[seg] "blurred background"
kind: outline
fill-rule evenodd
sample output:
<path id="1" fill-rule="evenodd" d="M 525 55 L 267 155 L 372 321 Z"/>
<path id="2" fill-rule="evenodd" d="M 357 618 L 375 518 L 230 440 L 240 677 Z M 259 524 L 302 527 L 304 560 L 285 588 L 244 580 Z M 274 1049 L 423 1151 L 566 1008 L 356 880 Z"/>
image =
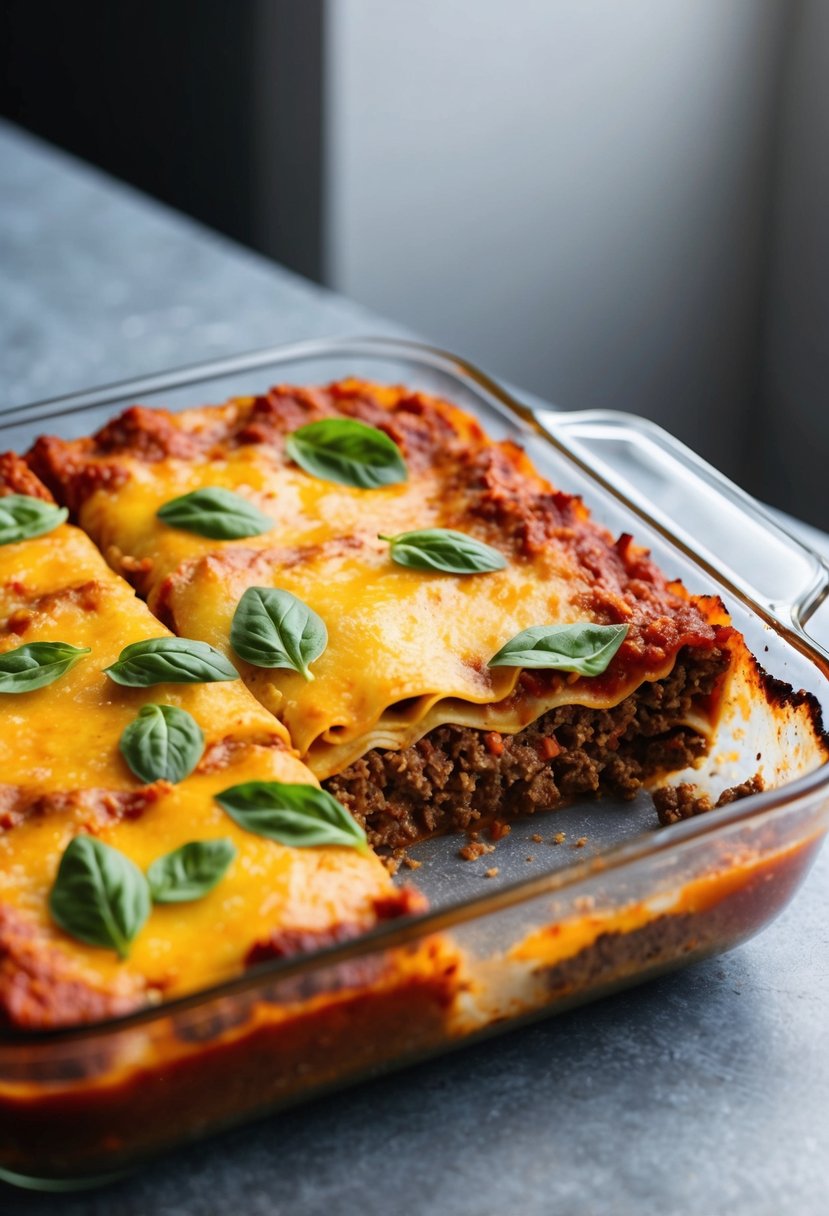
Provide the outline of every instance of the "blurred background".
<path id="1" fill-rule="evenodd" d="M 829 371 L 829 4 L 824 0 L 250 0 L 89 0 L 81 5 L 5 0 L 0 10 L 0 111 L 21 125 L 309 278 L 342 293 L 564 408 L 612 408 L 649 416 L 677 434 L 754 493 L 818 525 L 829 527 L 827 378 Z"/>

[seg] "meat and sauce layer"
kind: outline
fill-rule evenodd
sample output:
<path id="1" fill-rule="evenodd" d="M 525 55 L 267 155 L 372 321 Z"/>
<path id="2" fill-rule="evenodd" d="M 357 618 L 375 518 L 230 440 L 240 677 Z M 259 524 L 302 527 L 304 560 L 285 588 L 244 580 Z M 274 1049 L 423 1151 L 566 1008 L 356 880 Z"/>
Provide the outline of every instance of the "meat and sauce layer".
<path id="1" fill-rule="evenodd" d="M 439 726 L 410 747 L 397 751 L 374 749 L 324 784 L 365 827 L 373 846 L 399 849 L 434 833 L 471 828 L 490 820 L 549 809 L 576 795 L 609 793 L 623 799 L 632 798 L 654 774 L 678 771 L 694 764 L 707 750 L 708 740 L 688 725 L 688 717 L 714 693 L 728 666 L 728 657 L 719 650 L 700 654 L 684 650 L 668 678 L 644 685 L 611 709 L 566 705 L 549 711 L 515 735 L 451 725 Z"/>

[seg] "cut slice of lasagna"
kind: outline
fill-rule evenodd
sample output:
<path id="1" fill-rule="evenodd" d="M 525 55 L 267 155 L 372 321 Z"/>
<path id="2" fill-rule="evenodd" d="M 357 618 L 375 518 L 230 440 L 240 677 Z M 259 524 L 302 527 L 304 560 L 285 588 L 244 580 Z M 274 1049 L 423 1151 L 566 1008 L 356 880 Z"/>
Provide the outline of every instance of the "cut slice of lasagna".
<path id="1" fill-rule="evenodd" d="M 0 1005 L 0 1026 L 39 1027 L 93 1020 L 217 982 L 264 958 L 285 956 L 352 936 L 414 907 L 410 892 L 394 890 L 382 862 L 365 850 L 345 847 L 291 847 L 241 827 L 216 801 L 216 794 L 253 781 L 315 787 L 314 777 L 290 749 L 286 729 L 254 700 L 241 681 L 127 687 L 104 674 L 127 646 L 170 635 L 80 530 L 42 511 L 49 494 L 17 456 L 0 456 Z M 89 838 L 102 843 L 142 871 L 188 844 L 221 841 L 232 862 L 212 889 L 185 893 L 186 902 L 156 902 L 123 962 L 114 950 L 89 943 L 88 915 L 108 877 L 86 871 L 75 893 L 80 940 L 65 931 L 49 911 L 60 862 L 71 842 Z M 124 733 L 150 702 L 187 714 L 204 736 L 189 776 L 147 782 L 135 776 L 122 751 Z M 110 881 L 109 913 L 117 918 L 120 896 Z M 186 868 L 171 877 L 199 882 L 200 876 Z M 28 538 L 14 541 L 16 522 Z"/>
<path id="2" fill-rule="evenodd" d="M 365 825 L 372 843 L 395 848 L 438 831 L 554 805 L 570 795 L 607 790 L 627 797 L 653 779 L 693 764 L 708 749 L 734 654 L 734 635 L 720 601 L 691 595 L 664 576 L 627 534 L 616 539 L 592 520 L 582 501 L 550 486 L 514 442 L 492 442 L 470 416 L 435 396 L 348 379 L 321 389 L 278 387 L 261 396 L 176 414 L 133 407 L 89 439 L 38 441 L 29 457 L 31 465 L 173 632 L 208 642 L 230 656 L 257 699 L 277 715 L 313 774 Z M 230 644 L 246 591 L 259 596 L 261 647 Z M 296 603 L 305 615 L 292 663 L 272 640 L 289 626 L 283 610 Z M 222 502 L 232 520 L 217 524 Z"/>

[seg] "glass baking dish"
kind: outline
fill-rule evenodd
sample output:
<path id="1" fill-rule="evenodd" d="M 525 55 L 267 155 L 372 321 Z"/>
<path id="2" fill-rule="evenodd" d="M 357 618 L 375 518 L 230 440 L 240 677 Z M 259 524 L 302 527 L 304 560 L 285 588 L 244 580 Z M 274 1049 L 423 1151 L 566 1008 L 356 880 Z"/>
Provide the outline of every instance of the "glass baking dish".
<path id="1" fill-rule="evenodd" d="M 103 1023 L 68 1030 L 0 1033 L 0 1178 L 55 1191 L 104 1181 L 171 1147 L 367 1077 L 414 1062 L 729 948 L 762 928 L 783 908 L 805 874 L 829 825 L 829 768 L 819 752 L 776 728 L 758 702 L 695 778 L 716 791 L 750 777 L 761 749 L 774 787 L 676 825 L 657 829 L 652 799 L 577 801 L 551 814 L 518 819 L 490 855 L 469 863 L 458 858 L 459 838 L 430 839 L 409 851 L 419 865 L 413 879 L 428 898 L 431 911 L 309 956 L 259 965 L 231 982 Z M 812 695 L 825 714 L 829 700 L 827 652 L 809 631 L 827 595 L 829 571 L 821 558 L 785 532 L 771 515 L 662 430 L 635 417 L 599 412 L 565 414 L 523 405 L 473 366 L 444 352 L 396 340 L 365 339 L 309 343 L 247 355 L 0 413 L 0 449 L 25 450 L 37 433 L 82 436 L 134 402 L 176 409 L 262 392 L 273 383 L 319 384 L 348 374 L 439 393 L 477 415 L 490 434 L 519 440 L 555 485 L 583 496 L 599 521 L 650 546 L 661 568 L 696 591 L 719 593 L 754 653 L 775 676 Z"/>

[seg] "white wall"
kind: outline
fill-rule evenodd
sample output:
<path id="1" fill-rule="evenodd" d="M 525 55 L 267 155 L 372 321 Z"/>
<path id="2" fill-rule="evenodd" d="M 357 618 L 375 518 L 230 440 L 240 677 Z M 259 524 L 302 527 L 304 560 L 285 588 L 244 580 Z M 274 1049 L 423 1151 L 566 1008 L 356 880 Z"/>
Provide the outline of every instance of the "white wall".
<path id="1" fill-rule="evenodd" d="M 327 0 L 327 279 L 336 288 L 566 407 L 613 407 L 651 415 L 739 475 L 743 453 L 742 427 L 753 387 L 771 139 L 786 0 Z"/>
<path id="2" fill-rule="evenodd" d="M 758 432 L 763 437 L 756 454 L 759 477 L 776 502 L 829 530 L 829 3 L 825 0 L 803 0 L 795 5 L 795 23 L 785 81 L 785 99 L 779 131 L 773 234 L 766 296 L 768 303 L 761 396 L 763 409 Z"/>

